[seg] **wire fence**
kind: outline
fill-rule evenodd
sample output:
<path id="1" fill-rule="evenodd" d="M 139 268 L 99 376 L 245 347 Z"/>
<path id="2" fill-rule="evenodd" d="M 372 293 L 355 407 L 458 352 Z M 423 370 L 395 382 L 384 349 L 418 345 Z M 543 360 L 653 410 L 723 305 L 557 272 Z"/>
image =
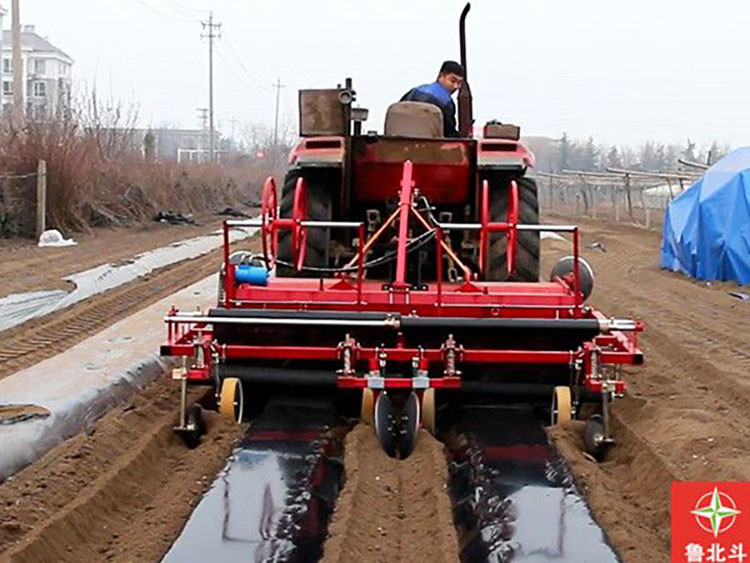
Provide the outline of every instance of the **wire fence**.
<path id="1" fill-rule="evenodd" d="M 546 213 L 572 214 L 600 218 L 640 225 L 647 228 L 657 228 L 661 225 L 665 211 L 669 203 L 687 189 L 700 176 L 693 174 L 687 174 L 644 172 L 601 173 L 572 171 L 564 174 L 537 173 L 536 177 L 540 201 L 540 205 Z"/>
<path id="2" fill-rule="evenodd" d="M 0 174 L 0 180 L 13 179 L 23 179 L 32 177 L 36 177 L 38 174 L 36 171 L 31 173 L 21 174 Z"/>
<path id="3" fill-rule="evenodd" d="M 23 237 L 38 236 L 45 227 L 46 197 L 46 165 L 33 172 L 22 173 L 8 172 L 0 173 L 0 237 Z"/>

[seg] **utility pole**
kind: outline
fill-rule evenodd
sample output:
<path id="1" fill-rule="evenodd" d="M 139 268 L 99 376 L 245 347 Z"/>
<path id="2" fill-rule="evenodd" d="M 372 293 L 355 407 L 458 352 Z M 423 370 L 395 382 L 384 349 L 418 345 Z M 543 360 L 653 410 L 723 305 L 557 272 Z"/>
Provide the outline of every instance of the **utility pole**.
<path id="1" fill-rule="evenodd" d="M 208 108 L 195 108 L 198 113 L 198 118 L 201 124 L 201 129 L 205 130 L 208 129 Z"/>
<path id="2" fill-rule="evenodd" d="M 209 132 L 209 159 L 213 164 L 215 157 L 215 141 L 214 118 L 213 91 L 213 42 L 220 37 L 220 32 L 221 24 L 214 24 L 212 12 L 210 13 L 208 22 L 201 22 L 203 29 L 208 31 L 201 37 L 209 39 Z"/>
<path id="3" fill-rule="evenodd" d="M 280 83 L 280 78 L 277 78 L 277 84 L 273 85 L 276 90 L 275 120 L 274 121 L 273 146 L 275 151 L 277 146 L 278 132 L 279 101 L 280 89 L 285 86 Z"/>
<path id="4" fill-rule="evenodd" d="M 230 120 L 229 119 L 231 126 L 231 136 L 232 142 L 234 145 L 235 139 L 235 129 L 237 122 L 238 124 L 238 119 L 234 116 L 232 116 Z"/>
<path id="5" fill-rule="evenodd" d="M 16 124 L 20 124 L 23 119 L 24 111 L 24 102 L 23 67 L 21 57 L 21 36 L 19 0 L 13 0 L 12 5 L 12 55 L 13 77 L 13 104 L 12 111 L 13 119 Z"/>

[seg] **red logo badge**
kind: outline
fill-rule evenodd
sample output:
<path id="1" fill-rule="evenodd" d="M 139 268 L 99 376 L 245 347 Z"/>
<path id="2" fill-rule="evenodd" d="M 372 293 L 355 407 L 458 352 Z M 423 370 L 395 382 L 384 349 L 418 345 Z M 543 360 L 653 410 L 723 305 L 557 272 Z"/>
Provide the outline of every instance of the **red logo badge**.
<path id="1" fill-rule="evenodd" d="M 672 482 L 671 487 L 671 561 L 687 563 L 743 563 L 749 556 L 746 550 L 750 550 L 750 482 Z"/>

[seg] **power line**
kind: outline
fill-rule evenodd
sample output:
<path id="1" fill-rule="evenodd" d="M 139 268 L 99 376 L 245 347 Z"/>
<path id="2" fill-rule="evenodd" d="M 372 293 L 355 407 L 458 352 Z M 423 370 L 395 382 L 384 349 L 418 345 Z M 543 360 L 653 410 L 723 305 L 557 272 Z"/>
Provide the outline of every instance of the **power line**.
<path id="1" fill-rule="evenodd" d="M 137 0 L 137 2 L 149 10 L 159 15 L 164 18 L 169 19 L 176 21 L 193 23 L 200 20 L 193 18 L 189 19 L 178 17 L 171 15 L 167 14 L 152 6 L 145 2 L 145 0 Z"/>
<path id="2" fill-rule="evenodd" d="M 251 84 L 244 79 L 233 70 L 232 66 L 228 60 L 224 57 L 222 49 L 217 45 L 216 48 L 216 52 L 219 57 L 224 64 L 230 74 L 239 82 L 244 86 L 249 89 L 257 91 L 260 90 L 267 91 L 270 89 L 262 87 L 260 84 Z"/>
<path id="3" fill-rule="evenodd" d="M 199 9 L 181 5 L 175 0 L 162 0 L 163 2 L 176 12 L 186 17 L 193 18 L 197 17 L 193 14 L 201 14 L 199 15 L 204 16 L 207 10 L 203 9 Z M 187 9 L 194 13 L 192 14 L 187 13 Z"/>
<path id="4" fill-rule="evenodd" d="M 269 92 L 269 88 L 264 85 L 262 81 L 258 79 L 252 74 L 248 70 L 243 63 L 240 56 L 235 49 L 233 43 L 229 34 L 225 32 L 226 43 L 233 56 L 241 68 L 250 79 L 258 85 L 258 87 Z"/>
<path id="5" fill-rule="evenodd" d="M 278 78 L 276 83 L 274 86 L 276 90 L 275 118 L 274 121 L 273 146 L 276 147 L 277 145 L 278 119 L 279 113 L 279 101 L 280 89 L 286 85 L 281 85 L 280 78 Z"/>

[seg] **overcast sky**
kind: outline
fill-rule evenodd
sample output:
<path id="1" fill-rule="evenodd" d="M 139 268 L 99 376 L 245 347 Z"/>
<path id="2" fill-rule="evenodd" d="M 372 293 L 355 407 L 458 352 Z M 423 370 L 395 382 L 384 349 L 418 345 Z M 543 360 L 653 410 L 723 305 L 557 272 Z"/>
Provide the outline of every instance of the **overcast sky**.
<path id="1" fill-rule="evenodd" d="M 433 80 L 442 59 L 459 58 L 457 20 L 464 0 L 68 0 L 21 0 L 21 23 L 36 25 L 36 30 L 75 59 L 74 77 L 117 99 L 137 103 L 142 123 L 198 127 L 196 108 L 207 106 L 207 42 L 201 39 L 201 21 L 211 9 L 222 26 L 215 59 L 215 112 L 224 135 L 231 134 L 231 119 L 272 125 L 275 94 L 271 84 L 281 78 L 281 114 L 294 121 L 298 87 L 333 87 L 347 76 L 353 77 L 359 103 L 371 110 L 366 129 L 381 129 L 385 107 L 413 86 Z M 747 144 L 750 131 L 750 44 L 748 37 L 750 0 L 474 0 L 467 24 L 469 72 L 478 124 L 492 118 L 520 124 L 525 134 L 559 136 L 565 131 L 577 139 L 592 135 L 601 142 L 636 145 L 648 139 L 682 143 L 688 136 L 704 145 L 714 139 L 737 146 Z M 11 0 L 0 0 L 9 9 Z"/>

